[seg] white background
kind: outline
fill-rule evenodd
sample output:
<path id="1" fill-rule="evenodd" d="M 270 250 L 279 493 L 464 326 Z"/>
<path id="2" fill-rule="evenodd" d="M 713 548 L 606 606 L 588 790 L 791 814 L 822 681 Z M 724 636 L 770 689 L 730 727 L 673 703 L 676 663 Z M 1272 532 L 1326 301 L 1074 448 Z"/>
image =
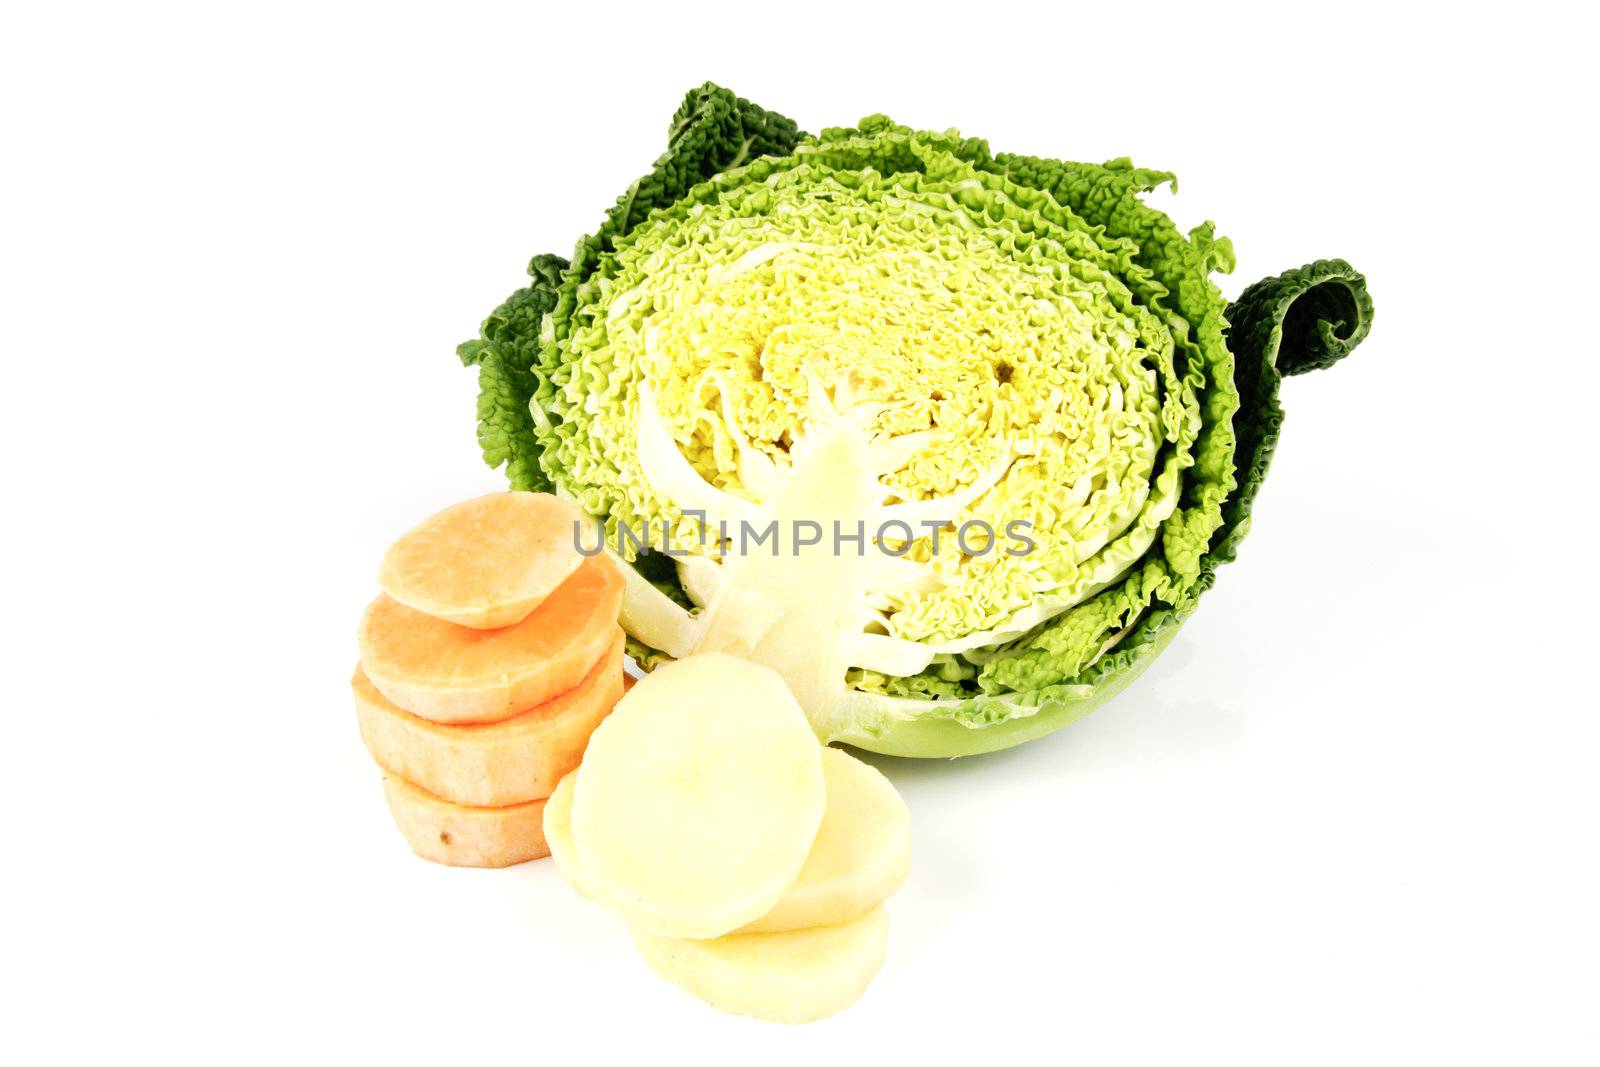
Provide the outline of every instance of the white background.
<path id="1" fill-rule="evenodd" d="M 590 3 L 496 10 L 212 5 L 9 8 L 0 27 L 4 514 L 4 904 L 0 1057 L 8 1061 L 535 1063 L 1051 1059 L 1081 1064 L 1594 1063 L 1597 1059 L 1596 699 L 1593 686 L 1596 372 L 1591 58 L 1579 30 L 1534 3 L 1486 16 L 1338 3 L 1266 9 L 965 6 L 776 5 L 628 12 Z M 1319 256 L 1342 255 L 1368 273 L 1378 312 L 1371 340 L 1337 369 L 1286 384 L 1287 430 L 1247 545 L 1172 649 L 1134 689 L 1081 724 L 1016 751 L 957 763 L 882 763 L 910 802 L 916 835 L 914 875 L 894 904 L 890 960 L 864 999 L 844 1016 L 797 1031 L 717 1014 L 645 972 L 618 921 L 571 894 L 548 862 L 493 873 L 439 868 L 411 857 L 390 822 L 348 702 L 356 622 L 386 543 L 436 507 L 501 485 L 473 441 L 475 378 L 452 355 L 540 250 L 565 252 L 657 154 L 682 92 L 711 78 L 816 130 L 882 110 L 909 124 L 983 135 L 997 148 L 1094 161 L 1120 155 L 1180 172 L 1181 195 L 1155 197 L 1184 226 L 1212 217 L 1240 253 L 1224 291 Z"/>

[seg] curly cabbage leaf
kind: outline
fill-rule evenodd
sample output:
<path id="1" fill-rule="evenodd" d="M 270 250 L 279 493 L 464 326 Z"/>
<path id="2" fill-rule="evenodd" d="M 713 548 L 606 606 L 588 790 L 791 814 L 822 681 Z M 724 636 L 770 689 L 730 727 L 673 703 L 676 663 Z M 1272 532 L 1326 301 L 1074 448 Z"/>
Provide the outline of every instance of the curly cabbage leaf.
<path id="1" fill-rule="evenodd" d="M 622 622 L 644 666 L 697 651 L 730 650 L 782 671 L 822 737 L 906 755 L 956 755 L 1004 747 L 1059 727 L 1109 699 L 1151 662 L 1236 550 L 1281 425 L 1279 376 L 1331 364 L 1365 336 L 1372 310 L 1359 274 L 1333 260 L 1252 285 L 1230 309 L 1210 276 L 1233 267 L 1232 247 L 1206 224 L 1185 235 L 1141 196 L 1172 177 L 1118 160 L 1101 166 L 991 153 L 984 141 L 905 128 L 880 115 L 815 136 L 710 84 L 689 94 L 673 121 L 668 150 L 566 262 L 547 255 L 533 260 L 534 284 L 512 296 L 459 353 L 480 368 L 480 440 L 489 464 L 505 463 L 514 487 L 554 489 L 597 518 L 630 578 Z M 846 548 L 793 533 L 802 523 L 857 532 Z M 1003 551 L 999 533 L 1022 521 L 1030 551 Z M 740 530 L 779 530 L 755 550 Z"/>

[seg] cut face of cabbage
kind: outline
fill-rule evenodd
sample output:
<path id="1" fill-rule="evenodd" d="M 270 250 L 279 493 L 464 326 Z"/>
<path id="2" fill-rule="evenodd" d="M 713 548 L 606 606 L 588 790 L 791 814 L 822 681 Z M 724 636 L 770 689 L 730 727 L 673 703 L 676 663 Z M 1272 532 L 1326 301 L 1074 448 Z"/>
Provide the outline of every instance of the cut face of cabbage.
<path id="1" fill-rule="evenodd" d="M 1129 287 L 1130 252 L 1047 198 L 928 148 L 923 168 L 882 174 L 845 167 L 920 145 L 903 138 L 844 141 L 724 175 L 618 239 L 599 283 L 577 291 L 578 303 L 547 342 L 557 364 L 587 368 L 555 391 L 550 409 L 582 413 L 582 435 L 553 422 L 549 468 L 585 472 L 584 506 L 603 514 L 626 563 L 635 554 L 616 529 L 670 531 L 671 548 L 698 561 L 678 567 L 695 612 L 643 583 L 635 583 L 624 618 L 634 636 L 671 655 L 723 649 L 779 669 L 824 738 L 852 725 L 835 722 L 852 689 L 900 696 L 890 679 L 976 674 L 984 653 L 1062 615 L 1126 575 L 1173 519 L 1202 422 L 1200 400 L 1165 315 Z M 866 535 L 864 546 L 797 548 L 784 539 L 801 519 Z M 778 559 L 740 535 L 777 521 Z"/>
<path id="2" fill-rule="evenodd" d="M 841 409 L 864 412 L 861 433 L 880 442 L 871 513 L 849 517 L 907 521 L 905 581 L 875 586 L 870 604 L 882 631 L 912 642 L 948 642 L 1001 626 L 1044 596 L 1061 612 L 1116 577 L 1148 547 L 1177 503 L 1177 471 L 1200 423 L 1197 399 L 1179 383 L 1172 338 L 1156 315 L 1136 301 L 1114 271 L 1115 259 L 1081 231 L 1026 212 L 1002 182 L 911 173 L 851 181 L 805 158 L 756 182 L 719 184 L 701 201 L 651 220 L 620 242 L 604 301 L 578 309 L 574 332 L 563 342 L 568 356 L 609 362 L 608 375 L 631 382 L 639 402 L 596 407 L 589 420 L 590 439 L 562 439 L 571 465 L 612 461 L 612 517 L 673 523 L 676 547 L 707 553 L 699 523 L 684 512 L 705 512 L 712 526 L 754 518 L 783 494 L 796 447 Z M 1001 532 L 1014 520 L 1031 521 L 1036 549 L 1027 555 L 962 552 L 955 528 L 976 519 Z M 594 440 L 635 442 L 634 450 L 595 454 Z M 979 203 L 1002 213 L 979 224 L 970 215 Z M 1070 251 L 1082 258 L 1065 266 L 1057 257 Z"/>
<path id="3" fill-rule="evenodd" d="M 1146 667 L 1237 549 L 1279 431 L 1279 375 L 1328 366 L 1360 343 L 1372 311 L 1361 277 L 1332 260 L 1256 284 L 1230 310 L 1210 276 L 1233 267 L 1232 247 L 1206 224 L 1184 234 L 1140 197 L 1172 177 L 1118 160 L 1100 166 L 992 153 L 982 140 L 910 130 L 880 116 L 808 137 L 782 117 L 706 85 L 680 107 L 667 153 L 566 261 L 535 258 L 532 285 L 511 298 L 460 353 L 481 367 L 480 435 L 491 464 L 507 458 L 514 484 L 553 489 L 599 519 L 629 575 L 622 620 L 643 665 L 722 649 L 780 669 L 820 735 L 887 752 L 949 756 L 1001 747 L 1086 713 Z M 795 547 L 779 562 L 741 533 L 798 518 L 865 534 L 865 550 Z M 1238 325 L 1235 352 L 1224 342 L 1225 310 Z M 649 532 L 648 553 L 621 531 Z"/>

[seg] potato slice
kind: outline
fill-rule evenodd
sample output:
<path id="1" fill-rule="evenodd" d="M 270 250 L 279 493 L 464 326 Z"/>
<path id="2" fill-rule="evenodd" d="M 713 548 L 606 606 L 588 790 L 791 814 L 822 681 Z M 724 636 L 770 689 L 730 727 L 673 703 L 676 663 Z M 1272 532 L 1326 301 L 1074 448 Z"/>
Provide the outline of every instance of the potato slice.
<path id="1" fill-rule="evenodd" d="M 818 833 L 798 877 L 768 913 L 737 931 L 741 933 L 776 932 L 846 923 L 880 904 L 901 888 L 910 870 L 910 816 L 903 801 L 891 783 L 879 771 L 839 749 L 825 748 L 822 753 L 827 796 L 825 811 Z"/>
<path id="2" fill-rule="evenodd" d="M 585 886 L 577 861 L 571 835 L 571 807 L 577 776 L 575 771 L 563 777 L 546 802 L 543 817 L 543 830 L 550 854 L 563 876 L 578 894 L 588 899 L 595 899 Z"/>
<path id="3" fill-rule="evenodd" d="M 383 780 L 386 797 L 397 826 L 415 854 L 430 861 L 451 866 L 497 868 L 541 858 L 549 854 L 543 832 L 544 799 L 505 807 L 476 807 L 451 804 L 413 784 L 387 774 Z"/>
<path id="4" fill-rule="evenodd" d="M 522 622 L 497 630 L 475 630 L 437 619 L 380 594 L 363 617 L 359 638 L 362 669 L 375 687 L 394 705 L 423 718 L 446 723 L 494 722 L 515 716 L 576 686 L 613 642 L 624 583 L 615 565 L 603 555 L 587 558 L 575 573 Z"/>
<path id="5" fill-rule="evenodd" d="M 667 939 L 634 927 L 634 941 L 647 965 L 657 973 L 720 1010 L 782 1023 L 803 1023 L 831 1016 L 856 1002 L 881 967 L 887 947 L 888 913 L 881 905 L 847 923 L 786 932 L 734 934 L 708 940 Z"/>
<path id="6" fill-rule="evenodd" d="M 624 911 L 641 928 L 664 936 L 709 938 L 732 931 L 769 911 L 800 872 L 821 822 L 826 799 L 820 746 L 781 677 L 770 669 L 722 654 L 707 654 L 664 664 L 638 683 L 594 733 L 578 773 L 572 810 L 572 836 L 584 881 L 599 900 Z"/>
<path id="7" fill-rule="evenodd" d="M 501 491 L 459 503 L 428 518 L 391 545 L 378 572 L 380 589 L 396 601 L 426 614 L 470 628 L 491 629 L 508 626 L 524 619 L 577 570 L 583 559 L 577 548 L 576 534 L 587 520 L 574 504 L 549 494 Z"/>
<path id="8" fill-rule="evenodd" d="M 621 697 L 624 635 L 618 627 L 606 652 L 576 687 L 510 719 L 484 724 L 442 724 L 414 716 L 385 699 L 358 668 L 352 681 L 361 736 L 378 766 L 452 803 L 488 807 L 504 806 L 548 797 L 561 777 L 578 765 L 590 734 Z"/>
<path id="9" fill-rule="evenodd" d="M 910 821 L 905 805 L 888 780 L 874 768 L 837 749 L 822 750 L 827 797 L 824 815 L 816 839 L 796 880 L 767 914 L 738 929 L 737 933 L 778 932 L 849 922 L 885 901 L 900 888 L 908 874 L 910 853 Z M 595 894 L 588 890 L 571 838 L 571 796 L 577 775 L 567 775 L 551 796 L 545 811 L 545 835 L 557 865 L 577 893 L 594 900 Z"/>

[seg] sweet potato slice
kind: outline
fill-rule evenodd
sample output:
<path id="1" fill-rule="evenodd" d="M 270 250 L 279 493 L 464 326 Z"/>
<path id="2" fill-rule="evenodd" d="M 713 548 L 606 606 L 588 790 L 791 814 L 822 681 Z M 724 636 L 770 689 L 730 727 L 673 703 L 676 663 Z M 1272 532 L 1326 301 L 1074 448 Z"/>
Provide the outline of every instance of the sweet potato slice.
<path id="1" fill-rule="evenodd" d="M 657 973 L 720 1010 L 782 1023 L 803 1023 L 828 1017 L 850 1006 L 859 998 L 883 964 L 889 927 L 887 911 L 880 906 L 847 923 L 786 932 L 734 934 L 707 940 L 683 940 L 661 937 L 633 927 L 634 939 L 644 961 Z"/>
<path id="2" fill-rule="evenodd" d="M 369 606 L 360 628 L 361 667 L 369 680 L 391 703 L 420 717 L 443 723 L 495 722 L 517 715 L 576 686 L 613 643 L 623 587 L 622 577 L 612 561 L 601 555 L 590 558 L 531 614 L 519 623 L 497 630 L 476 630 L 440 620 L 381 595 Z"/>
<path id="3" fill-rule="evenodd" d="M 415 854 L 430 861 L 451 866 L 497 868 L 541 858 L 549 854 L 543 832 L 544 799 L 503 807 L 477 807 L 452 804 L 402 779 L 386 774 L 383 780 L 386 797 L 397 826 Z"/>
<path id="4" fill-rule="evenodd" d="M 576 505 L 549 494 L 501 491 L 466 501 L 438 512 L 401 537 L 386 553 L 379 571 L 379 587 L 395 601 L 427 614 L 470 628 L 493 629 L 511 625 L 524 619 L 577 570 L 584 559 L 577 549 L 576 532 L 585 520 Z"/>
<path id="5" fill-rule="evenodd" d="M 578 686 L 512 718 L 485 724 L 441 724 L 412 715 L 387 700 L 357 667 L 352 683 L 361 735 L 371 755 L 381 768 L 454 804 L 497 807 L 548 797 L 562 777 L 578 765 L 590 734 L 621 697 L 624 635 L 617 627 L 610 646 Z"/>
<path id="6" fill-rule="evenodd" d="M 807 719 L 780 676 L 771 669 L 719 653 L 691 656 L 657 668 L 628 693 L 594 733 L 577 775 L 572 814 L 572 837 L 586 886 L 602 901 L 625 911 L 633 923 L 662 936 L 708 938 L 727 933 L 767 913 L 799 874 L 821 822 L 825 801 L 821 751 Z"/>

